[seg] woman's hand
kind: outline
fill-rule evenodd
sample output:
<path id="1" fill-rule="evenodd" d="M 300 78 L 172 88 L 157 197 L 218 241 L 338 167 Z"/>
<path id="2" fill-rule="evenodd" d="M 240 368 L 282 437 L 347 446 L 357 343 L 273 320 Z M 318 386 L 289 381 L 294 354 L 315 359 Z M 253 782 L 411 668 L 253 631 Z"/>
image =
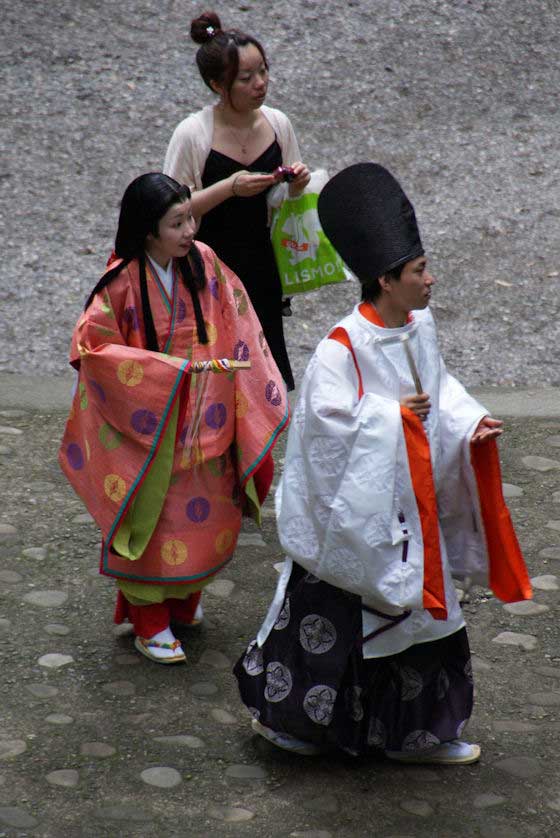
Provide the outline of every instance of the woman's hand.
<path id="1" fill-rule="evenodd" d="M 471 439 L 471 444 L 476 445 L 483 443 L 496 438 L 501 435 L 503 431 L 502 427 L 504 423 L 500 420 L 494 419 L 489 416 L 485 416 L 479 423 Z"/>
<path id="2" fill-rule="evenodd" d="M 302 162 L 295 162 L 291 168 L 293 169 L 295 177 L 289 184 L 289 197 L 296 197 L 309 183 L 311 175 L 307 167 Z"/>
<path id="3" fill-rule="evenodd" d="M 236 197 L 251 197 L 261 193 L 276 183 L 276 180 L 273 174 L 252 173 L 247 171 L 237 171 L 229 179 L 230 182 L 231 194 Z"/>
<path id="4" fill-rule="evenodd" d="M 425 393 L 409 396 L 405 396 L 400 402 L 401 405 L 409 409 L 423 421 L 427 419 L 431 408 L 431 404 L 429 395 Z"/>

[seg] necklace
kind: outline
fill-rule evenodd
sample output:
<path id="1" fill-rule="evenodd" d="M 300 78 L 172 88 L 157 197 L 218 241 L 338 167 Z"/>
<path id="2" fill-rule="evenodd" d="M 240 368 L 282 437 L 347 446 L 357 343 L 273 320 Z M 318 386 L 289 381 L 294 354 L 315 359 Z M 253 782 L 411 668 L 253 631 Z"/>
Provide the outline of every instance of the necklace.
<path id="1" fill-rule="evenodd" d="M 229 126 L 227 126 L 227 129 L 240 147 L 243 154 L 247 154 L 247 145 L 251 134 L 253 130 L 253 127 L 249 128 L 243 139 L 241 139 L 235 130 Z"/>

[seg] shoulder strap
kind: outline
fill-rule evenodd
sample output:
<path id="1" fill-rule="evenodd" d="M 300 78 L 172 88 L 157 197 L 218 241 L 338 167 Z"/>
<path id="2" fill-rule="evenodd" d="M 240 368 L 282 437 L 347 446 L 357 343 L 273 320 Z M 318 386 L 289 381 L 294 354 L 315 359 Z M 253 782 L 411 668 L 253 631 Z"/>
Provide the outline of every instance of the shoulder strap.
<path id="1" fill-rule="evenodd" d="M 337 327 L 329 334 L 328 338 L 337 341 L 346 347 L 350 351 L 355 367 L 358 379 L 358 396 L 360 400 L 364 394 L 362 378 L 353 347 L 349 336 L 346 330 L 342 327 Z"/>

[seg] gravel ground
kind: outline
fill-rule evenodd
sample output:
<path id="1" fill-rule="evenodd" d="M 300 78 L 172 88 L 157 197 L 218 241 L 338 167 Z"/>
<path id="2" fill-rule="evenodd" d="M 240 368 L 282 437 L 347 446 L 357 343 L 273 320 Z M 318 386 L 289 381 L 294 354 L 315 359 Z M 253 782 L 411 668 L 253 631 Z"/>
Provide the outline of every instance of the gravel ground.
<path id="1" fill-rule="evenodd" d="M 130 634 L 111 626 L 115 583 L 98 574 L 99 534 L 55 462 L 65 414 L 29 406 L 29 392 L 23 409 L 6 409 L 0 394 L 0 636 L 0 838 L 410 838 L 559 838 L 560 782 L 558 747 L 560 732 L 560 642 L 559 399 L 554 400 L 554 419 L 525 416 L 508 420 L 502 455 L 511 511 L 534 585 L 534 602 L 504 606 L 483 589 L 473 589 L 464 607 L 473 656 L 476 690 L 475 711 L 466 737 L 482 746 L 481 764 L 461 767 L 403 766 L 369 758 L 354 759 L 340 753 L 314 758 L 301 758 L 276 749 L 250 732 L 249 715 L 241 703 L 231 668 L 257 630 L 273 595 L 282 554 L 277 538 L 271 497 L 265 505 L 262 534 L 246 522 L 234 559 L 204 592 L 205 622 L 199 629 L 181 633 L 188 659 L 186 666 L 160 667 L 136 654 Z M 276 451 L 281 462 L 285 441 L 283 436 Z"/>
<path id="2" fill-rule="evenodd" d="M 557 0 L 398 0 L 356 1 L 275 0 L 277 2 L 214 3 L 224 22 L 256 33 L 267 47 L 273 68 L 269 103 L 285 110 L 294 122 L 306 162 L 332 173 L 357 160 L 374 159 L 394 170 L 415 203 L 426 246 L 439 282 L 433 304 L 447 361 L 467 385 L 559 384 L 554 314 L 560 285 L 558 218 L 560 214 L 559 140 L 557 106 L 559 16 Z M 84 298 L 102 271 L 115 230 L 118 201 L 128 181 L 143 171 L 159 168 L 172 130 L 181 118 L 210 100 L 194 66 L 194 46 L 188 37 L 188 21 L 203 5 L 185 0 L 138 0 L 38 3 L 16 0 L 2 14 L 3 75 L 0 136 L 2 146 L 0 214 L 5 229 L 1 281 L 2 307 L 0 372 L 65 374 L 69 335 Z M 287 324 L 289 350 L 298 376 L 315 344 L 333 322 L 353 305 L 359 289 L 351 284 L 296 301 L 294 317 Z"/>

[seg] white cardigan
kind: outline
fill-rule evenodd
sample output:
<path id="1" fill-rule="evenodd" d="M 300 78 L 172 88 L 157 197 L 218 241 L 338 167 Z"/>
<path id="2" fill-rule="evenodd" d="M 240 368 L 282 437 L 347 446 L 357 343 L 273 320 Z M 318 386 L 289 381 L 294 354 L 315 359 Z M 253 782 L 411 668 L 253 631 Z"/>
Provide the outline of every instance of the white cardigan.
<path id="1" fill-rule="evenodd" d="M 167 150 L 163 167 L 163 172 L 189 187 L 192 191 L 202 189 L 202 175 L 207 158 L 211 150 L 214 126 L 214 105 L 208 105 L 201 110 L 192 114 L 179 123 L 173 134 Z M 289 119 L 282 111 L 263 105 L 260 110 L 273 128 L 282 153 L 282 165 L 289 166 L 300 160 L 300 153 L 295 134 Z M 280 203 L 287 195 L 287 184 L 280 184 L 274 191 L 274 204 Z"/>

